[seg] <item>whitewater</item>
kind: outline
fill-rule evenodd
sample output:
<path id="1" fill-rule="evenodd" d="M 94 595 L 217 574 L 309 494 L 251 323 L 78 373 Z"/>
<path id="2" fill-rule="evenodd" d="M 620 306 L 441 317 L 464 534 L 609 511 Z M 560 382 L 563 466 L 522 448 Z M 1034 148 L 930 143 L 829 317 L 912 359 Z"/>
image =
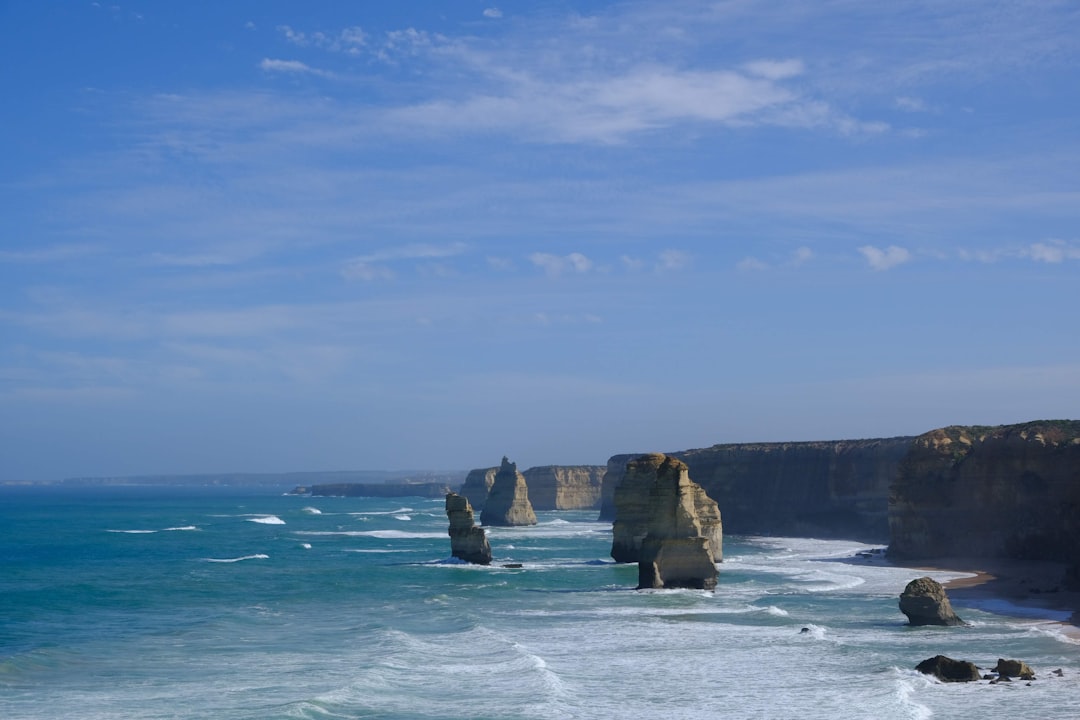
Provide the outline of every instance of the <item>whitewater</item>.
<path id="1" fill-rule="evenodd" d="M 1080 644 L 1053 618 L 1011 616 L 1009 605 L 955 606 L 970 628 L 909 628 L 897 608 L 897 594 L 921 572 L 867 561 L 858 555 L 877 548 L 857 542 L 727 536 L 716 591 L 636 591 L 637 567 L 610 561 L 611 525 L 595 521 L 596 512 L 540 512 L 537 527 L 488 529 L 495 560 L 488 568 L 452 561 L 442 500 L 302 497 L 223 489 L 129 488 L 59 489 L 2 488 L 0 500 L 0 718 L 276 719 L 569 718 L 953 718 L 1080 717 Z M 991 668 L 999 657 L 1024 659 L 1039 675 L 1032 684 L 944 684 L 913 671 L 918 661 L 940 653 Z M 958 573 L 934 572 L 944 582 Z"/>

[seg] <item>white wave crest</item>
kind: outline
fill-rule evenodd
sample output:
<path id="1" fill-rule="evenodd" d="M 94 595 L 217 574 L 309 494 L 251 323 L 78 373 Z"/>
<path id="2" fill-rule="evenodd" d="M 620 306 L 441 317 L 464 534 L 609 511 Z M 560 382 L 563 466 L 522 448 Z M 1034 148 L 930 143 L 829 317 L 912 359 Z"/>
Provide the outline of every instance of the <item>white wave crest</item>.
<path id="1" fill-rule="evenodd" d="M 411 516 L 402 514 L 403 515 L 398 515 L 392 516 L 396 519 L 402 521 L 411 521 L 412 517 Z"/>
<path id="2" fill-rule="evenodd" d="M 264 559 L 269 559 L 268 555 L 259 553 L 261 554 L 250 555 L 234 558 L 219 559 L 215 558 L 204 558 L 204 562 L 223 563 L 233 563 L 247 560 Z"/>
<path id="3" fill-rule="evenodd" d="M 286 525 L 285 521 L 278 517 L 273 515 L 269 515 L 263 516 L 252 517 L 248 519 L 249 522 L 272 525 Z"/>
<path id="4" fill-rule="evenodd" d="M 169 527 L 164 529 L 164 531 L 196 531 L 199 529 L 195 526 L 179 526 L 177 527 Z"/>
<path id="5" fill-rule="evenodd" d="M 157 533 L 157 530 L 145 530 L 141 529 L 129 530 L 122 530 L 110 529 L 106 531 L 111 533 L 134 534 L 150 534 Z"/>
<path id="6" fill-rule="evenodd" d="M 424 539 L 443 538 L 447 537 L 446 532 L 408 532 L 396 530 L 375 530 L 373 531 L 296 531 L 296 535 L 325 536 L 362 537 L 373 537 L 383 539 Z"/>
<path id="7" fill-rule="evenodd" d="M 309 506 L 302 508 L 302 512 L 309 514 L 316 515 L 322 514 L 322 511 L 314 507 Z"/>
<path id="8" fill-rule="evenodd" d="M 306 543 L 301 543 L 300 547 L 304 549 L 309 549 L 309 551 L 312 547 L 313 546 L 309 543 L 304 542 Z"/>

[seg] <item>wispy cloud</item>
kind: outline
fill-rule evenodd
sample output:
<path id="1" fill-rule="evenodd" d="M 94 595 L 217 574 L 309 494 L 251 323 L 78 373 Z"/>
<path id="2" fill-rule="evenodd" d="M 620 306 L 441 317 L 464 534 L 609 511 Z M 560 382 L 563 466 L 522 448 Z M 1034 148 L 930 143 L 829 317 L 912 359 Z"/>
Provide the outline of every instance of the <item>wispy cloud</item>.
<path id="1" fill-rule="evenodd" d="M 295 60 L 287 60 L 264 58 L 259 64 L 259 68 L 266 72 L 292 74 L 308 74 L 323 77 L 333 77 L 333 73 L 327 71 L 312 67 L 303 62 Z"/>
<path id="2" fill-rule="evenodd" d="M 529 260 L 536 266 L 542 269 L 550 276 L 557 276 L 566 272 L 579 273 L 585 273 L 591 270 L 595 264 L 583 254 L 574 252 L 565 256 L 561 256 L 545 253 L 534 253 L 529 256 Z"/>
<path id="3" fill-rule="evenodd" d="M 1034 243 L 1024 251 L 1025 255 L 1036 261 L 1053 264 L 1058 264 L 1068 260 L 1080 260 L 1080 244 L 1073 244 L 1058 240 L 1050 240 L 1050 241 Z"/>
<path id="4" fill-rule="evenodd" d="M 892 245 L 882 249 L 868 245 L 857 248 L 859 252 L 863 255 L 871 268 L 876 271 L 887 270 L 910 261 L 912 257 L 910 251 L 902 247 Z"/>
<path id="5" fill-rule="evenodd" d="M 495 7 L 490 7 L 485 9 L 482 13 L 484 17 L 491 18 L 500 18 L 503 16 L 503 12 L 499 8 Z"/>
<path id="6" fill-rule="evenodd" d="M 75 245 L 58 245 L 34 249 L 14 250 L 0 250 L 0 262 L 15 263 L 44 263 L 61 262 L 84 257 L 102 252 L 102 248 L 94 245 L 77 244 Z"/>
<path id="7" fill-rule="evenodd" d="M 341 52 L 353 55 L 360 54 L 368 43 L 368 34 L 359 26 L 348 27 L 333 33 L 325 33 L 320 31 L 308 32 L 296 30 L 288 25 L 279 25 L 278 29 L 289 43 L 302 47 L 312 46 L 333 52 Z"/>

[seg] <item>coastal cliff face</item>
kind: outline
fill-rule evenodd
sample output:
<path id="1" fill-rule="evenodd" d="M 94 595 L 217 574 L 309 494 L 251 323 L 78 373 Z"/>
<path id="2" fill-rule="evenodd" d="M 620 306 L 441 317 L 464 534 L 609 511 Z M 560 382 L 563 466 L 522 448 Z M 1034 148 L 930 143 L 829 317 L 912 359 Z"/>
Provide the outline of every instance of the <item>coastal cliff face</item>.
<path id="1" fill-rule="evenodd" d="M 602 482 L 606 468 L 602 466 L 540 466 L 528 469 L 523 473 L 528 489 L 528 496 L 534 510 L 577 510 L 598 508 L 600 501 Z"/>
<path id="2" fill-rule="evenodd" d="M 477 511 L 482 511 L 495 477 L 500 467 L 492 467 L 470 470 L 460 490 L 460 494 L 468 499 L 473 508 Z"/>
<path id="3" fill-rule="evenodd" d="M 950 427 L 934 430 L 916 438 L 900 466 L 889 497 L 890 557 L 904 560 L 946 556 L 986 557 L 1058 561 L 1076 564 L 1080 561 L 1080 421 L 1038 421 L 1016 425 L 992 427 Z"/>
<path id="4" fill-rule="evenodd" d="M 882 543 L 888 540 L 888 491 L 912 437 L 864 440 L 717 445 L 707 448 L 668 453 L 688 465 L 690 475 L 723 509 L 725 526 L 729 533 L 785 536 L 846 537 Z M 600 520 L 615 520 L 615 489 L 624 481 L 625 465 L 634 455 L 617 455 L 610 458 L 604 482 Z"/>
<path id="5" fill-rule="evenodd" d="M 527 485 L 524 477 L 517 469 L 516 464 L 509 462 L 505 456 L 496 475 L 481 515 L 481 524 L 491 526 L 517 526 L 537 524 L 537 519 L 529 499 Z"/>
<path id="6" fill-rule="evenodd" d="M 627 466 L 627 478 L 649 478 L 647 531 L 640 548 L 638 589 L 683 587 L 713 589 L 717 581 L 716 562 L 720 560 L 722 534 L 719 508 L 689 476 L 687 466 L 679 460 L 660 454 L 649 454 L 632 461 Z"/>

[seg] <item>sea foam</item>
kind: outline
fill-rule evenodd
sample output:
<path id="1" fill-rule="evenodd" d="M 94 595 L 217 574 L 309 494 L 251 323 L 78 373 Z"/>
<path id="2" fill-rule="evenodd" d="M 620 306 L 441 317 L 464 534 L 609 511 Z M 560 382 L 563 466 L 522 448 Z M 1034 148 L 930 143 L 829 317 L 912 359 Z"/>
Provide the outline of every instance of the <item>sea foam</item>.
<path id="1" fill-rule="evenodd" d="M 268 515 L 266 516 L 261 516 L 248 518 L 249 522 L 272 525 L 286 525 L 285 521 L 278 517 L 273 515 Z"/>

